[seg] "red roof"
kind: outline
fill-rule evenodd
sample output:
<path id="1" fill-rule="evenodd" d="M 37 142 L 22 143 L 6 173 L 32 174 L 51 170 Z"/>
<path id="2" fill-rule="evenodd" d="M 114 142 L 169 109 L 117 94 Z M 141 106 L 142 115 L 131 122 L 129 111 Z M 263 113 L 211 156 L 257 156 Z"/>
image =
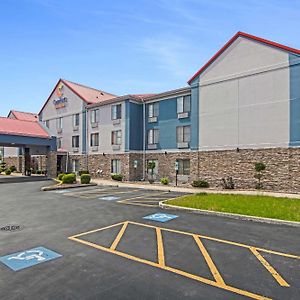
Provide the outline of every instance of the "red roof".
<path id="1" fill-rule="evenodd" d="M 9 119 L 11 114 L 12 115 L 18 120 L 28 121 L 32 121 L 34 122 L 38 121 L 38 115 L 33 113 L 23 112 L 18 111 L 14 110 L 11 110 L 8 116 Z"/>
<path id="2" fill-rule="evenodd" d="M 55 91 L 59 85 L 59 83 L 63 83 L 65 85 L 79 97 L 85 102 L 88 104 L 99 103 L 118 96 L 105 92 L 104 91 L 93 88 L 77 83 L 72 82 L 64 79 L 60 79 L 55 86 L 53 90 L 43 106 L 40 112 L 42 111 L 48 102 L 50 98 Z"/>
<path id="3" fill-rule="evenodd" d="M 278 48 L 285 51 L 300 55 L 300 51 L 299 49 L 291 48 L 287 46 L 274 42 L 265 39 L 252 35 L 242 32 L 237 32 L 217 53 L 199 70 L 198 70 L 188 82 L 189 84 L 198 76 L 211 64 L 232 44 L 238 37 L 243 37 L 257 41 L 270 46 Z"/>
<path id="4" fill-rule="evenodd" d="M 47 131 L 41 126 L 39 122 L 26 121 L 0 117 L 0 134 L 13 135 L 17 135 L 35 137 L 46 138 L 50 138 L 50 137 Z"/>
<path id="5" fill-rule="evenodd" d="M 87 86 L 62 79 L 61 81 L 66 85 L 75 93 L 86 102 L 89 104 L 101 102 L 112 98 L 117 96 L 94 88 L 88 87 Z"/>

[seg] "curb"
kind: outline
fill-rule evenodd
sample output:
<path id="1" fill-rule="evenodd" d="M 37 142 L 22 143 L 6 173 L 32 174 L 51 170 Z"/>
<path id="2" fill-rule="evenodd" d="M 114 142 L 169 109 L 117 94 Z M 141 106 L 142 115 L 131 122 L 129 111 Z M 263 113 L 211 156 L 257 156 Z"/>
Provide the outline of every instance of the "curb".
<path id="1" fill-rule="evenodd" d="M 91 183 L 89 184 L 80 184 L 64 185 L 56 185 L 44 187 L 41 188 L 41 191 L 46 191 L 59 190 L 64 189 L 79 188 L 95 186 L 97 186 L 97 184 L 95 183 Z"/>
<path id="2" fill-rule="evenodd" d="M 218 212 L 206 210 L 192 208 L 176 206 L 163 203 L 169 200 L 165 200 L 160 202 L 159 203 L 159 207 L 163 209 L 171 209 L 175 210 L 182 211 L 199 214 L 211 216 L 217 216 L 246 221 L 250 221 L 277 225 L 284 225 L 296 227 L 300 227 L 300 222 L 290 221 L 281 220 L 269 218 L 251 216 L 239 214 L 230 213 Z"/>

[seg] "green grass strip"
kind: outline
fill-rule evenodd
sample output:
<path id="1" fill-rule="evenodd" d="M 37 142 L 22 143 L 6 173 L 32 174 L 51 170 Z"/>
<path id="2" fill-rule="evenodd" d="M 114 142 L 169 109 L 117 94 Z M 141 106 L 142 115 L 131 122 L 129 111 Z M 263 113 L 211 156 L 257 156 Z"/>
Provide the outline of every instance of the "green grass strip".
<path id="1" fill-rule="evenodd" d="M 167 201 L 167 204 L 179 206 L 213 211 L 240 214 L 268 218 L 300 222 L 300 199 L 293 199 L 281 197 L 259 196 L 246 195 L 228 194 L 214 194 L 198 193 L 200 194 L 189 195 Z"/>

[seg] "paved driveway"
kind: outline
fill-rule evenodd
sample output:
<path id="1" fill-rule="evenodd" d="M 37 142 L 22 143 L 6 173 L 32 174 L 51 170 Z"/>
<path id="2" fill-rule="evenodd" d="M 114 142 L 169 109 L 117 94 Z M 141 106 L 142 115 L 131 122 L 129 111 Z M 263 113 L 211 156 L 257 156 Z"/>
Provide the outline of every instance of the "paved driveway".
<path id="1" fill-rule="evenodd" d="M 162 199 L 172 198 L 181 195 L 177 193 L 167 193 L 111 187 L 92 188 L 51 192 L 40 192 L 40 187 L 46 184 L 37 182 L 0 185 L 0 226 L 20 225 L 20 230 L 12 232 L 0 230 L 0 254 L 2 260 L 21 267 L 20 271 L 14 271 L 5 264 L 0 262 L 0 299 L 253 299 L 300 299 L 300 228 L 254 223 L 218 217 L 205 216 L 159 209 L 156 203 Z M 176 215 L 178 217 L 163 223 L 156 221 L 168 214 Z M 152 220 L 142 218 L 154 214 Z M 11 260 L 9 254 L 14 254 Z"/>

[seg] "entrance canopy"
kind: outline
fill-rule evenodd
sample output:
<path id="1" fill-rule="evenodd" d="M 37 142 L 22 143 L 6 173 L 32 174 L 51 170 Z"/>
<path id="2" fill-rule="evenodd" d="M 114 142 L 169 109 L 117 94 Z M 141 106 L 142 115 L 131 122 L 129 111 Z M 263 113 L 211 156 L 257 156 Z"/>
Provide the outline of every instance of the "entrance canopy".
<path id="1" fill-rule="evenodd" d="M 56 138 L 50 135 L 48 131 L 44 128 L 42 124 L 38 122 L 26 121 L 0 117 L 0 146 L 15 147 L 37 148 L 46 149 L 52 151 L 56 151 Z"/>

